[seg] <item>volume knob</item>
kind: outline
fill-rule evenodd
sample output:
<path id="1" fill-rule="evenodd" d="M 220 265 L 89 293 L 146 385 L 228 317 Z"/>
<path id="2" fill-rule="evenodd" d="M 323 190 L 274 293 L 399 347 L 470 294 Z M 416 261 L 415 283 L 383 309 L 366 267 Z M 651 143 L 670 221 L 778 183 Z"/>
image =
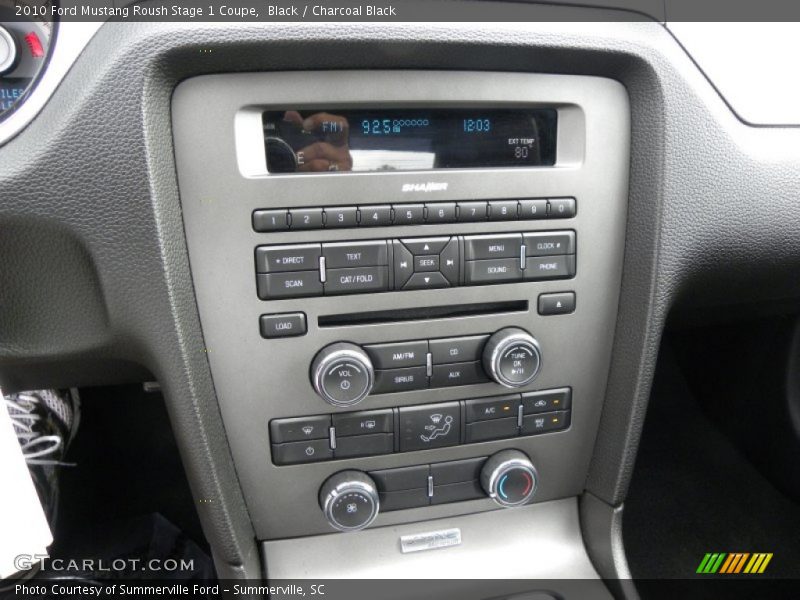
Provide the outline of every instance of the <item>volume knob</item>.
<path id="1" fill-rule="evenodd" d="M 490 375 L 492 379 L 503 386 L 513 388 L 522 387 L 532 382 L 538 374 L 540 369 L 542 360 L 540 347 L 536 339 L 523 329 L 512 327 L 496 331 L 488 340 L 483 351 L 483 365 L 486 373 Z"/>
<path id="2" fill-rule="evenodd" d="M 374 369 L 370 359 L 364 350 L 355 344 L 344 342 L 338 342 L 321 349 L 314 359 L 311 366 L 311 382 L 316 392 L 327 402 L 335 406 L 344 407 L 356 404 L 365 398 L 372 390 L 374 383 Z"/>

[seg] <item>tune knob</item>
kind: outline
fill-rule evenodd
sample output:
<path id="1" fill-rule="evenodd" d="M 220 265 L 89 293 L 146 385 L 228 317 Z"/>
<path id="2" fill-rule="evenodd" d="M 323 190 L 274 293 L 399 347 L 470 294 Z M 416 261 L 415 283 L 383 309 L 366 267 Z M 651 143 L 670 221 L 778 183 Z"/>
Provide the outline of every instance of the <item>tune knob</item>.
<path id="1" fill-rule="evenodd" d="M 536 339 L 523 329 L 510 327 L 495 332 L 488 340 L 483 351 L 483 365 L 486 373 L 496 382 L 507 387 L 522 387 L 532 382 L 538 374 L 542 362 L 540 347 Z"/>
<path id="2" fill-rule="evenodd" d="M 480 481 L 484 490 L 495 502 L 504 507 L 520 506 L 529 502 L 532 498 L 537 488 L 538 480 L 537 472 L 530 460 L 524 453 L 518 450 L 509 449 L 496 453 L 488 459 L 481 470 Z"/>
<path id="3" fill-rule="evenodd" d="M 311 364 L 311 378 L 312 384 L 317 393 L 327 402 L 335 406 L 350 406 L 359 402 L 371 392 L 374 382 L 374 369 L 371 361 L 367 354 L 357 345 L 345 342 L 339 342 L 328 346 L 319 351 Z"/>
<path id="4" fill-rule="evenodd" d="M 326 518 L 332 527 L 341 531 L 353 531 L 363 529 L 372 523 L 379 513 L 379 496 L 374 481 L 364 472 L 353 470 L 346 470 L 333 475 L 325 481 L 320 490 L 319 501 Z"/>

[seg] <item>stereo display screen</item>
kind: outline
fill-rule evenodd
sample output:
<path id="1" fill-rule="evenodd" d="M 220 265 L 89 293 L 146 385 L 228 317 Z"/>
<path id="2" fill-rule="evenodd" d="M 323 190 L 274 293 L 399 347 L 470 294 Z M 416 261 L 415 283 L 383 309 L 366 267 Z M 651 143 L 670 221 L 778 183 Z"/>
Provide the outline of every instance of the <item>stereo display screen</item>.
<path id="1" fill-rule="evenodd" d="M 557 113 L 556 109 L 408 109 L 362 110 L 315 109 L 268 111 L 263 114 L 263 121 L 268 171 L 272 173 L 296 173 L 367 172 L 413 170 L 547 166 L 555 164 Z"/>

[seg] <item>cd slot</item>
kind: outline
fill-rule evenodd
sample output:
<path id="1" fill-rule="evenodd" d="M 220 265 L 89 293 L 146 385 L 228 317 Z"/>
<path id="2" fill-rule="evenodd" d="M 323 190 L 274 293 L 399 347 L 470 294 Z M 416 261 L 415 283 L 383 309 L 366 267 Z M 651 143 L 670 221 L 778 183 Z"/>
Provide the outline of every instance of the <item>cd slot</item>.
<path id="1" fill-rule="evenodd" d="M 476 316 L 493 315 L 510 313 L 527 312 L 529 307 L 527 300 L 482 303 L 413 308 L 329 315 L 322 315 L 318 317 L 318 324 L 319 328 L 402 322 Z"/>

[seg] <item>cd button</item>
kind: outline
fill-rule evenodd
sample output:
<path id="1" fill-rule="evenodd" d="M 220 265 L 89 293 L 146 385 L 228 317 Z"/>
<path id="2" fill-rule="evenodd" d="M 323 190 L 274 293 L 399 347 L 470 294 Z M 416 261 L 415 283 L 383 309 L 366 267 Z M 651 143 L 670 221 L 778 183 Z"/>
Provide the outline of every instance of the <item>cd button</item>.
<path id="1" fill-rule="evenodd" d="M 375 266 L 388 265 L 388 253 L 386 241 L 380 240 L 378 241 L 348 242 L 342 243 L 326 243 L 322 245 L 322 254 L 326 259 L 326 269 L 332 269 L 350 267 Z"/>
<path id="2" fill-rule="evenodd" d="M 465 236 L 464 240 L 465 248 L 465 259 L 469 261 L 476 260 L 503 258 L 515 258 L 519 261 L 521 250 L 522 238 L 522 234 L 501 234 L 497 235 L 487 235 Z"/>
<path id="3" fill-rule="evenodd" d="M 497 283 L 519 281 L 522 279 L 522 271 L 520 268 L 520 261 L 518 257 L 515 259 L 506 259 L 488 260 L 468 261 L 466 264 L 466 280 L 467 284 L 489 283 Z"/>
<path id="4" fill-rule="evenodd" d="M 481 335 L 479 336 L 474 336 L 429 340 L 429 346 L 433 364 L 438 364 L 476 361 L 481 359 L 483 347 L 489 335 Z"/>
<path id="5" fill-rule="evenodd" d="M 327 269 L 326 280 L 324 287 L 326 295 L 346 294 L 388 290 L 388 268 L 381 266 L 367 267 L 336 269 Z"/>

